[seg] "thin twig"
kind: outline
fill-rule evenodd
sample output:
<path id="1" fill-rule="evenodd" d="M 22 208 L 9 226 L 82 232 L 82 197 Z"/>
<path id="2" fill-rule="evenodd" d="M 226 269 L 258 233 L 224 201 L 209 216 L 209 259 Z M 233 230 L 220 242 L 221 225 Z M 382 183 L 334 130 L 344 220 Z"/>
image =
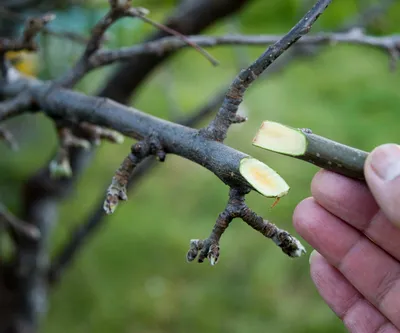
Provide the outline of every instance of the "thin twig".
<path id="1" fill-rule="evenodd" d="M 297 41 L 296 45 L 320 45 L 349 44 L 366 46 L 379 49 L 386 51 L 396 50 L 400 49 L 400 35 L 384 36 L 373 36 L 364 34 L 362 30 L 357 28 L 347 32 L 341 33 L 318 33 L 314 35 L 305 36 Z M 125 47 L 115 50 L 102 50 L 95 54 L 90 60 L 90 70 L 94 69 L 117 62 L 128 60 L 134 56 L 140 54 L 154 54 L 161 55 L 165 53 L 187 47 L 188 45 L 176 37 L 164 37 L 164 38 L 154 41 L 129 47 Z M 230 45 L 262 46 L 274 43 L 282 39 L 282 35 L 229 35 L 225 36 L 187 36 L 188 40 L 202 47 L 212 47 Z"/>
<path id="2" fill-rule="evenodd" d="M 31 18 L 27 20 L 24 29 L 22 37 L 18 40 L 6 39 L 0 39 L 0 53 L 3 53 L 11 51 L 24 51 L 22 50 L 31 51 L 36 51 L 37 47 L 35 42 L 35 38 L 37 35 L 45 26 L 56 17 L 52 14 L 47 14 L 43 16 L 36 18 Z"/>
<path id="3" fill-rule="evenodd" d="M 26 92 L 22 92 L 22 93 L 13 98 L 0 103 L 0 122 L 10 118 L 14 117 L 31 110 L 33 106 L 33 100 L 30 94 Z"/>
<path id="4" fill-rule="evenodd" d="M 272 45 L 253 63 L 246 69 L 241 71 L 232 83 L 226 95 L 226 97 L 215 119 L 206 127 L 201 131 L 201 135 L 210 139 L 223 142 L 226 137 L 229 128 L 232 124 L 242 122 L 246 119 L 237 115 L 238 108 L 242 101 L 245 92 L 250 85 L 282 54 L 292 45 L 304 35 L 308 33 L 313 24 L 333 0 L 318 0 L 311 10 L 283 37 L 278 41 Z"/>
<path id="5" fill-rule="evenodd" d="M 194 48 L 205 56 L 212 64 L 216 65 L 217 61 L 209 54 L 204 50 L 180 33 L 162 24 L 153 21 L 145 16 L 148 12 L 146 9 L 138 7 L 137 9 L 130 6 L 131 1 L 125 1 L 119 2 L 110 1 L 110 10 L 96 25 L 93 29 L 92 33 L 84 53 L 72 68 L 65 73 L 62 77 L 55 81 L 55 84 L 65 87 L 72 87 L 85 75 L 90 71 L 95 68 L 97 54 L 101 52 L 100 49 L 101 44 L 104 34 L 108 28 L 121 18 L 128 17 L 138 18 L 170 34 L 175 35 L 177 39 Z"/>
<path id="6" fill-rule="evenodd" d="M 8 225 L 16 232 L 32 239 L 37 240 L 40 236 L 40 231 L 33 225 L 31 225 L 19 219 L 9 212 L 7 208 L 1 203 L 0 204 L 0 223 L 4 223 Z"/>
<path id="7" fill-rule="evenodd" d="M 139 18 L 145 22 L 150 24 L 159 29 L 165 31 L 170 34 L 176 37 L 187 46 L 192 47 L 209 60 L 214 67 L 220 63 L 206 51 L 203 49 L 196 43 L 189 39 L 185 36 L 177 31 L 170 28 L 160 23 L 158 23 L 150 19 L 145 16 L 145 12 L 142 10 L 138 10 L 138 8 L 132 8 L 131 11 L 132 15 Z"/>
<path id="8" fill-rule="evenodd" d="M 16 151 L 19 149 L 18 144 L 15 139 L 11 132 L 5 128 L 4 127 L 0 127 L 0 141 L 3 140 L 5 141 L 11 150 Z"/>

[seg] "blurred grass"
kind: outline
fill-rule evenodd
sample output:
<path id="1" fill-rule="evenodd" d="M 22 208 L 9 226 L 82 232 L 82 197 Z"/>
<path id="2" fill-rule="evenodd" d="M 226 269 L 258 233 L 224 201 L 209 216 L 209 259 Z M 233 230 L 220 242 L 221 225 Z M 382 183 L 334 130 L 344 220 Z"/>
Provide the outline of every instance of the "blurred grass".
<path id="1" fill-rule="evenodd" d="M 217 216 L 227 201 L 228 188 L 212 174 L 189 161 L 169 155 L 167 161 L 139 183 L 129 197 L 129 201 L 121 206 L 87 245 L 51 296 L 49 314 L 44 323 L 44 332 L 132 332 L 160 333 L 165 332 L 265 332 L 283 333 L 346 332 L 341 324 L 319 297 L 309 277 L 307 256 L 297 260 L 289 259 L 273 244 L 239 221 L 233 223 L 222 239 L 220 263 L 214 268 L 206 264 L 186 264 L 185 257 L 190 238 L 207 238 Z M 398 90 L 400 83 L 398 72 L 389 73 L 387 56 L 374 50 L 357 47 L 331 46 L 317 57 L 291 63 L 286 70 L 254 85 L 245 96 L 245 105 L 249 112 L 249 121 L 232 129 L 227 140 L 228 144 L 265 162 L 278 171 L 292 187 L 290 193 L 271 211 L 272 201 L 255 194 L 248 195 L 249 205 L 259 214 L 292 232 L 291 216 L 297 203 L 310 195 L 309 185 L 316 168 L 302 162 L 259 150 L 251 145 L 251 140 L 263 120 L 273 120 L 297 127 L 309 127 L 315 132 L 343 143 L 367 150 L 386 142 L 399 142 L 398 126 L 400 97 Z M 234 50 L 229 47 L 219 47 L 209 51 L 221 61 L 221 66 L 214 68 L 192 50 L 184 50 L 164 67 L 157 70 L 142 88 L 133 106 L 164 118 L 171 117 L 170 93 L 182 112 L 188 112 L 226 85 L 238 70 Z M 102 196 L 115 170 L 129 150 L 131 140 L 122 145 L 104 144 L 98 152 L 92 165 L 84 174 L 73 196 L 64 202 L 60 210 L 60 222 L 55 234 L 53 245 L 56 249 L 66 240 L 74 226 L 82 222 Z M 50 122 L 42 116 L 28 116 L 29 124 L 34 124 L 38 131 L 33 137 L 24 138 L 23 150 L 16 155 L 2 149 L 0 193 L 8 193 L 5 202 L 16 209 L 18 205 L 18 192 L 23 180 L 34 170 L 45 163 L 57 143 Z M 294 21 L 294 11 L 289 10 L 290 18 L 265 22 L 259 10 L 266 9 L 264 2 L 256 1 L 243 16 L 242 23 L 246 32 L 285 31 Z M 79 85 L 79 90 L 94 92 L 103 80 L 104 70 L 92 74 Z M 128 45 L 133 37 L 117 26 L 113 36 L 122 40 L 112 41 L 117 45 Z M 271 18 L 275 9 L 282 15 L 288 11 L 271 5 L 265 13 Z M 263 48 L 248 48 L 247 53 L 253 60 Z M 222 24 L 209 32 L 222 34 L 227 28 Z M 57 66 L 67 66 L 68 62 L 59 61 L 52 69 L 58 73 Z M 354 5 L 347 7 L 339 1 L 343 10 L 354 11 Z M 51 52 L 62 53 L 63 49 L 55 48 Z M 72 48 L 72 59 L 79 54 Z M 333 20 L 328 9 L 327 21 Z M 332 12 L 340 11 L 332 5 Z"/>

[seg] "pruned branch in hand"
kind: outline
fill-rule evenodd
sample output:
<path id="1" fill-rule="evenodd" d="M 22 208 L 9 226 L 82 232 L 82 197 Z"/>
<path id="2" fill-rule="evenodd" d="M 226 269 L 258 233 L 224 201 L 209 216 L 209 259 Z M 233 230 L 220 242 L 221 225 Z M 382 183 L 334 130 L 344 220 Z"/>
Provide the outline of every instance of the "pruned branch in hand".
<path id="1" fill-rule="evenodd" d="M 190 262 L 197 258 L 198 262 L 202 263 L 206 258 L 210 261 L 211 265 L 215 265 L 218 261 L 220 254 L 220 248 L 219 243 L 222 235 L 228 227 L 231 222 L 234 218 L 240 218 L 250 226 L 266 237 L 274 241 L 274 243 L 282 249 L 282 251 L 290 257 L 299 257 L 307 252 L 298 240 L 285 231 L 254 213 L 245 203 L 245 196 L 247 193 L 231 187 L 227 205 L 224 211 L 219 215 L 212 231 L 209 237 L 203 240 L 193 238 L 190 242 L 190 248 L 187 254 L 187 260 Z"/>
<path id="2" fill-rule="evenodd" d="M 364 180 L 364 166 L 368 153 L 364 151 L 344 145 L 320 136 L 314 134 L 308 129 L 298 129 L 265 120 L 253 140 L 253 145 L 281 154 L 300 159 L 318 166 L 324 169 L 338 173 L 348 177 L 357 179 Z"/>

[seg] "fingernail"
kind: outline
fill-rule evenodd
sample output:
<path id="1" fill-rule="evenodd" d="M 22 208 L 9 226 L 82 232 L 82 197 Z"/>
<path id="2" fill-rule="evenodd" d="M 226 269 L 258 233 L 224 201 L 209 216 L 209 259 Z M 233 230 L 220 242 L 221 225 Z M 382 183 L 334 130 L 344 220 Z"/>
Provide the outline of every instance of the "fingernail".
<path id="1" fill-rule="evenodd" d="M 385 181 L 390 181 L 400 176 L 400 146 L 393 144 L 387 144 L 376 148 L 371 154 L 370 159 L 370 165 L 372 169 L 378 177 Z"/>
<path id="2" fill-rule="evenodd" d="M 309 258 L 309 263 L 311 264 L 312 261 L 314 257 L 315 257 L 320 254 L 315 250 L 313 250 L 310 255 Z"/>

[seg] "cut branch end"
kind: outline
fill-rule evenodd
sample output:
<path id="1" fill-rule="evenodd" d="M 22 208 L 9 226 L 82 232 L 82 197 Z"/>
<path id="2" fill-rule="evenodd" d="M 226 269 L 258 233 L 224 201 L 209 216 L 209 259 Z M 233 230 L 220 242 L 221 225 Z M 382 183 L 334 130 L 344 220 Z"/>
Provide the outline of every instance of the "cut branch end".
<path id="1" fill-rule="evenodd" d="M 285 196 L 289 192 L 290 188 L 283 178 L 275 171 L 271 168 L 265 164 L 256 159 L 250 157 L 246 157 L 241 160 L 240 165 L 240 172 L 245 179 L 261 194 L 267 197 L 275 198 L 279 198 Z"/>
<path id="2" fill-rule="evenodd" d="M 301 130 L 289 127 L 276 122 L 264 121 L 253 140 L 253 145 L 265 149 L 287 155 L 296 156 L 304 154 L 307 148 L 307 142 L 305 136 Z"/>

